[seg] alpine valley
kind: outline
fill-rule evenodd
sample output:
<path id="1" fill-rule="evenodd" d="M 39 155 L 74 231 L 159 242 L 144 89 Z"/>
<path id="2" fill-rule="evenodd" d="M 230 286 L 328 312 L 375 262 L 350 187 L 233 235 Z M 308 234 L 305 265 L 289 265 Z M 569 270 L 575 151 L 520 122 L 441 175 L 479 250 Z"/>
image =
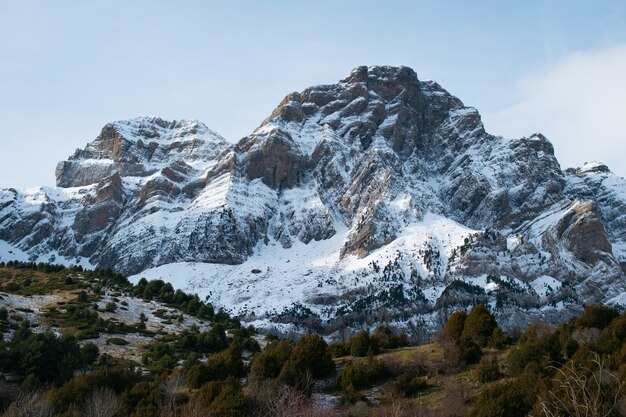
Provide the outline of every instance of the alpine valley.
<path id="1" fill-rule="evenodd" d="M 383 322 L 421 338 L 442 325 L 450 313 L 480 303 L 487 303 L 505 328 L 522 327 L 536 319 L 561 322 L 593 303 L 626 306 L 626 181 L 598 162 L 562 170 L 550 142 L 541 133 L 515 140 L 487 134 L 478 113 L 432 81 L 421 81 L 410 67 L 357 67 L 338 84 L 317 86 L 287 96 L 257 129 L 234 145 L 196 120 L 168 121 L 151 116 L 106 124 L 96 139 L 56 166 L 57 187 L 0 190 L 0 261 L 17 260 L 112 268 L 133 280 L 160 278 L 204 298 L 262 329 L 283 332 L 314 330 L 329 336 L 340 336 L 344 328 L 372 328 Z"/>

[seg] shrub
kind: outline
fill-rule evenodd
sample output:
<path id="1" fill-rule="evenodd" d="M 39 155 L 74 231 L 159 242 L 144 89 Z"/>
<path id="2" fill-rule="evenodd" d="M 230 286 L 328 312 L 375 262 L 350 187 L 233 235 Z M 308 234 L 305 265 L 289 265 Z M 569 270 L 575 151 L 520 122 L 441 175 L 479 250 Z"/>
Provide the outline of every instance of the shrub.
<path id="1" fill-rule="evenodd" d="M 478 396 L 470 415 L 473 417 L 500 417 L 504 416 L 511 417 L 525 417 L 530 410 L 533 403 L 529 403 L 524 392 L 520 390 L 516 389 L 516 384 L 512 382 L 503 382 L 487 388 Z"/>
<path id="2" fill-rule="evenodd" d="M 128 390 L 141 379 L 138 374 L 118 365 L 117 367 L 98 369 L 94 371 L 76 376 L 51 393 L 51 400 L 61 415 L 63 410 L 67 410 L 72 404 L 77 405 L 84 401 L 91 392 L 99 388 L 107 389 L 113 389 L 118 393 Z"/>
<path id="3" fill-rule="evenodd" d="M 486 346 L 495 329 L 497 328 L 497 324 L 493 316 L 483 304 L 479 304 L 472 309 L 465 320 L 461 337 L 465 339 L 470 339 L 480 346 L 482 347 Z"/>
<path id="4" fill-rule="evenodd" d="M 27 392 L 34 391 L 40 388 L 41 387 L 41 383 L 38 377 L 31 373 L 23 380 L 20 386 L 20 390 L 23 392 Z"/>
<path id="5" fill-rule="evenodd" d="M 460 359 L 467 364 L 477 363 L 480 359 L 482 355 L 482 351 L 480 347 L 472 338 L 468 338 L 462 337 L 457 343 L 459 350 Z"/>
<path id="6" fill-rule="evenodd" d="M 228 377 L 234 377 L 239 378 L 245 376 L 245 369 L 242 360 L 240 347 L 233 345 L 226 350 L 222 352 L 210 355 L 205 364 L 192 365 L 187 372 L 187 381 L 190 387 L 194 388 L 198 388 L 210 381 L 224 380 Z"/>
<path id="7" fill-rule="evenodd" d="M 332 375 L 335 371 L 335 365 L 332 359 L 326 343 L 318 334 L 313 334 L 301 338 L 296 344 L 291 354 L 291 359 L 298 368 L 308 371 L 314 378 L 320 378 Z"/>
<path id="8" fill-rule="evenodd" d="M 339 383 L 342 388 L 345 389 L 351 386 L 356 389 L 360 389 L 368 387 L 373 383 L 380 381 L 389 376 L 389 371 L 386 367 L 383 362 L 370 357 L 365 364 L 358 364 L 350 362 L 344 365 L 339 376 Z"/>
<path id="9" fill-rule="evenodd" d="M 354 389 L 361 389 L 370 386 L 370 381 L 365 367 L 356 365 L 352 363 L 347 363 L 341 370 L 339 378 L 339 384 L 343 389 L 347 389 L 351 387 Z"/>
<path id="10" fill-rule="evenodd" d="M 349 344 L 348 344 L 340 342 L 336 343 L 331 343 L 328 347 L 328 349 L 331 355 L 331 357 L 336 358 L 347 356 L 350 354 Z"/>
<path id="11" fill-rule="evenodd" d="M 91 329 L 83 329 L 85 330 L 80 330 L 77 335 L 78 340 L 90 340 L 99 338 L 100 334 L 99 332 Z"/>
<path id="12" fill-rule="evenodd" d="M 158 415 L 162 402 L 162 389 L 156 384 L 152 384 L 146 381 L 142 381 L 133 385 L 131 389 L 124 392 L 124 401 L 130 410 L 134 410 L 133 417 L 149 417 Z"/>
<path id="13" fill-rule="evenodd" d="M 169 369 L 173 369 L 177 362 L 171 349 L 170 345 L 162 341 L 156 341 L 147 346 L 147 352 L 145 352 L 142 358 L 143 363 L 153 374 L 159 374 Z"/>
<path id="14" fill-rule="evenodd" d="M 201 387 L 211 380 L 214 380 L 210 374 L 207 368 L 204 364 L 197 364 L 190 367 L 187 372 L 186 376 L 189 387 L 196 389 Z"/>
<path id="15" fill-rule="evenodd" d="M 445 334 L 449 337 L 456 341 L 460 339 L 463 332 L 464 326 L 467 315 L 464 311 L 460 311 L 452 314 L 448 319 L 445 325 L 444 330 Z"/>
<path id="16" fill-rule="evenodd" d="M 89 302 L 89 299 L 87 293 L 83 290 L 82 290 L 78 293 L 77 297 L 77 301 L 80 303 L 85 303 Z"/>
<path id="17" fill-rule="evenodd" d="M 294 360 L 289 359 L 283 366 L 277 380 L 283 384 L 294 388 L 308 395 L 311 395 L 311 382 L 312 377 L 311 372 L 309 369 L 299 367 Z"/>
<path id="18" fill-rule="evenodd" d="M 475 374 L 478 381 L 482 383 L 493 381 L 499 379 L 501 375 L 498 363 L 496 358 L 483 358 L 477 366 L 475 370 Z"/>
<path id="19" fill-rule="evenodd" d="M 210 382 L 202 387 L 196 394 L 194 399 L 207 407 L 209 411 L 208 415 L 219 417 L 237 417 L 249 414 L 252 405 L 248 399 L 243 394 L 241 387 L 236 379 L 231 377 L 222 382 Z"/>
<path id="20" fill-rule="evenodd" d="M 544 369 L 550 369 L 549 367 L 556 364 L 562 360 L 558 335 L 554 333 L 536 333 L 531 325 L 520 339 L 518 345 L 508 354 L 508 370 L 510 374 L 514 376 L 520 374 L 528 364 L 533 363 Z"/>
<path id="21" fill-rule="evenodd" d="M 498 326 L 493 331 L 488 343 L 488 346 L 497 349 L 501 349 L 505 347 L 509 342 L 509 338 L 507 334 L 502 331 Z"/>
<path id="22" fill-rule="evenodd" d="M 610 325 L 603 329 L 596 344 L 596 350 L 600 353 L 610 354 L 620 349 L 620 348 L 626 339 L 626 315 L 622 315 L 619 317 L 614 319 L 610 324 Z"/>
<path id="23" fill-rule="evenodd" d="M 399 376 L 394 383 L 394 387 L 396 391 L 400 394 L 405 397 L 411 397 L 422 391 L 427 388 L 428 385 L 426 377 L 417 376 L 405 373 Z"/>
<path id="24" fill-rule="evenodd" d="M 81 354 L 83 359 L 83 363 L 87 365 L 91 365 L 95 363 L 99 355 L 99 350 L 98 346 L 93 343 L 85 343 L 81 350 Z"/>
<path id="25" fill-rule="evenodd" d="M 366 356 L 371 348 L 373 354 L 378 354 L 378 347 L 372 341 L 367 331 L 359 331 L 350 341 L 350 355 L 358 357 L 362 357 Z"/>
<path id="26" fill-rule="evenodd" d="M 580 327 L 593 327 L 602 329 L 609 325 L 611 321 L 619 316 L 619 313 L 613 308 L 601 305 L 593 305 L 585 308 L 582 316 L 577 321 L 577 325 Z"/>
<path id="27" fill-rule="evenodd" d="M 25 375 L 33 374 L 42 384 L 50 383 L 57 384 L 62 383 L 71 378 L 76 370 L 83 369 L 87 364 L 83 355 L 83 351 L 73 336 L 64 335 L 59 337 L 50 332 L 35 334 L 30 333 L 26 323 L 15 331 L 11 343 L 10 354 L 21 373 Z"/>
<path id="28" fill-rule="evenodd" d="M 253 356 L 250 367 L 250 377 L 253 379 L 270 379 L 278 377 L 284 365 L 288 360 L 291 355 L 293 344 L 286 340 L 281 340 L 279 341 L 274 341 L 268 344 L 264 351 Z"/>
<path id="29" fill-rule="evenodd" d="M 107 344 L 115 345 L 120 346 L 128 345 L 129 343 L 128 341 L 122 338 L 117 337 L 114 337 L 107 339 Z"/>
<path id="30" fill-rule="evenodd" d="M 397 335 L 392 332 L 390 328 L 384 325 L 382 325 L 377 327 L 371 337 L 371 341 L 379 348 L 386 349 L 396 349 L 408 345 L 408 340 L 406 334 L 403 332 Z"/>
<path id="31" fill-rule="evenodd" d="M 245 368 L 242 359 L 242 352 L 240 347 L 236 344 L 232 344 L 229 348 L 221 352 L 210 355 L 207 360 L 206 365 L 208 371 L 218 379 L 225 379 L 230 376 L 238 378 L 245 376 Z"/>
<path id="32" fill-rule="evenodd" d="M 478 395 L 473 408 L 470 414 L 471 417 L 499 417 L 503 416 L 512 417 L 525 417 L 529 412 L 537 400 L 538 396 L 538 392 L 542 389 L 543 384 L 540 372 L 540 368 L 534 365 L 530 365 L 525 369 L 523 373 L 513 380 L 496 383 L 486 388 Z"/>
<path id="33" fill-rule="evenodd" d="M 300 339 L 295 343 L 284 341 L 276 341 L 271 343 L 266 347 L 265 351 L 254 356 L 251 363 L 250 378 L 258 380 L 277 378 L 282 383 L 308 393 L 310 378 L 321 378 L 333 374 L 336 370 L 326 343 L 319 335 L 308 335 Z"/>

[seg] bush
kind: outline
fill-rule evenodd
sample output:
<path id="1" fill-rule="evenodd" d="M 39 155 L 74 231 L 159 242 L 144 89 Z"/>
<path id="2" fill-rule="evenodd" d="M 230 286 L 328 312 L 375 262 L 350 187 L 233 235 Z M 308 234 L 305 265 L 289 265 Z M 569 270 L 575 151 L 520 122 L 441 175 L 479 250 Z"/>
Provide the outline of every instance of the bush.
<path id="1" fill-rule="evenodd" d="M 514 376 L 522 373 L 528 364 L 533 363 L 544 369 L 548 369 L 562 360 L 558 334 L 540 331 L 536 331 L 536 327 L 531 325 L 522 336 L 517 346 L 511 350 L 508 356 L 508 370 L 510 374 Z"/>
<path id="2" fill-rule="evenodd" d="M 499 327 L 496 327 L 493 332 L 489 340 L 488 345 L 489 347 L 497 349 L 503 349 L 509 342 L 509 338 L 507 334 L 502 331 Z"/>
<path id="3" fill-rule="evenodd" d="M 408 339 L 405 333 L 403 331 L 397 335 L 392 332 L 390 328 L 384 325 L 382 325 L 377 327 L 371 337 L 372 343 L 376 345 L 380 349 L 396 349 L 408 345 Z"/>
<path id="4" fill-rule="evenodd" d="M 490 382 L 499 379 L 501 375 L 498 363 L 496 358 L 483 358 L 477 366 L 475 370 L 475 374 L 478 381 L 482 383 Z"/>
<path id="5" fill-rule="evenodd" d="M 346 389 L 351 386 L 356 389 L 360 389 L 365 388 L 376 382 L 380 381 L 389 376 L 389 371 L 383 362 L 370 357 L 365 364 L 358 364 L 350 362 L 344 365 L 339 376 L 339 383 L 342 388 Z"/>
<path id="6" fill-rule="evenodd" d="M 190 387 L 194 388 L 198 388 L 210 381 L 224 380 L 228 377 L 234 377 L 239 378 L 245 376 L 245 369 L 242 360 L 240 347 L 233 345 L 226 350 L 222 352 L 210 355 L 205 364 L 192 365 L 187 372 L 187 381 Z"/>
<path id="7" fill-rule="evenodd" d="M 203 384 L 198 391 L 194 395 L 194 399 L 198 401 L 207 406 L 211 404 L 215 399 L 219 393 L 222 387 L 222 383 L 218 381 L 213 381 Z"/>
<path id="8" fill-rule="evenodd" d="M 187 372 L 186 376 L 189 387 L 195 389 L 200 388 L 208 382 L 215 379 L 209 373 L 207 367 L 203 364 L 197 364 L 190 367 Z"/>
<path id="9" fill-rule="evenodd" d="M 596 350 L 600 353 L 610 354 L 619 350 L 622 345 L 626 340 L 626 315 L 622 315 L 619 317 L 614 319 L 610 324 L 610 325 L 603 329 L 596 344 Z"/>
<path id="10" fill-rule="evenodd" d="M 20 386 L 20 390 L 23 392 L 29 392 L 38 390 L 41 386 L 41 382 L 39 380 L 35 375 L 31 373 L 23 380 Z"/>
<path id="11" fill-rule="evenodd" d="M 88 303 L 89 301 L 89 299 L 87 293 L 83 290 L 82 290 L 78 293 L 77 297 L 77 301 L 80 303 Z"/>
<path id="12" fill-rule="evenodd" d="M 113 389 L 118 393 L 128 390 L 140 380 L 140 376 L 136 373 L 118 365 L 117 367 L 98 369 L 94 371 L 77 376 L 65 383 L 59 388 L 51 392 L 50 398 L 58 412 L 62 416 L 62 411 L 67 410 L 72 404 L 76 405 L 82 403 L 91 392 L 99 388 L 108 389 Z"/>
<path id="13" fill-rule="evenodd" d="M 465 320 L 461 337 L 463 339 L 470 339 L 480 346 L 482 347 L 486 346 L 495 329 L 497 328 L 497 324 L 493 316 L 483 304 L 479 304 L 472 309 Z"/>
<path id="14" fill-rule="evenodd" d="M 459 350 L 460 359 L 467 364 L 477 363 L 480 359 L 482 355 L 482 351 L 480 347 L 472 338 L 468 338 L 462 337 L 457 343 Z"/>
<path id="15" fill-rule="evenodd" d="M 585 308 L 582 316 L 577 321 L 578 327 L 593 327 L 603 329 L 609 325 L 611 321 L 619 316 L 619 313 L 613 308 L 601 305 L 593 305 Z"/>
<path id="16" fill-rule="evenodd" d="M 378 347 L 372 341 L 367 331 L 359 331 L 350 341 L 350 353 L 352 356 L 361 357 L 367 356 L 370 349 L 374 355 L 378 353 Z"/>
<path id="17" fill-rule="evenodd" d="M 331 355 L 331 357 L 336 358 L 347 356 L 350 354 L 349 344 L 348 344 L 340 342 L 336 343 L 331 343 L 328 347 L 328 349 Z"/>
<path id="18" fill-rule="evenodd" d="M 535 372 L 536 368 L 528 367 L 530 368 L 514 380 L 497 383 L 486 388 L 478 395 L 473 408 L 470 414 L 471 417 L 525 417 L 532 408 L 537 399 L 537 395 L 541 381 L 541 377 Z"/>
<path id="19" fill-rule="evenodd" d="M 91 365 L 95 363 L 98 358 L 100 352 L 98 346 L 93 343 L 85 343 L 81 349 L 81 353 L 83 360 L 84 364 Z"/>
<path id="20" fill-rule="evenodd" d="M 162 341 L 156 341 L 147 346 L 147 352 L 145 352 L 142 358 L 143 364 L 154 374 L 159 374 L 163 372 L 174 368 L 177 362 L 171 349 L 170 345 Z"/>
<path id="21" fill-rule="evenodd" d="M 428 384 L 426 378 L 405 373 L 399 376 L 394 383 L 394 387 L 396 391 L 400 394 L 405 397 L 411 397 L 422 391 L 427 388 Z"/>
<path id="22" fill-rule="evenodd" d="M 278 378 L 279 382 L 309 393 L 310 378 L 321 378 L 331 375 L 335 372 L 335 366 L 326 342 L 319 335 L 308 335 L 300 339 L 295 343 L 284 340 L 271 342 L 262 353 L 256 354 L 252 359 L 251 363 L 250 378 L 257 381 L 261 380 Z"/>
<path id="23" fill-rule="evenodd" d="M 449 337 L 455 341 L 458 341 L 461 337 L 464 328 L 465 322 L 467 315 L 463 310 L 458 312 L 454 312 L 448 319 L 445 325 L 444 330 L 445 334 Z"/>
<path id="24" fill-rule="evenodd" d="M 99 338 L 100 334 L 99 332 L 91 329 L 83 329 L 85 330 L 80 330 L 77 335 L 78 340 L 90 340 Z"/>
<path id="25" fill-rule="evenodd" d="M 128 341 L 122 338 L 117 337 L 113 337 L 108 339 L 107 340 L 106 344 L 121 346 L 128 345 L 129 343 Z"/>
<path id="26" fill-rule="evenodd" d="M 89 364 L 85 362 L 86 357 L 85 352 L 78 344 L 76 338 L 66 335 L 59 337 L 50 332 L 36 334 L 32 334 L 26 324 L 16 330 L 11 341 L 10 354 L 22 375 L 32 374 L 43 384 L 51 383 L 58 384 L 65 382 L 73 376 L 74 372 L 84 368 Z"/>
<path id="27" fill-rule="evenodd" d="M 370 384 L 369 376 L 365 367 L 356 365 L 352 363 L 347 363 L 341 370 L 339 377 L 339 384 L 344 390 L 351 387 L 354 389 L 360 389 L 368 387 Z"/>
<path id="28" fill-rule="evenodd" d="M 207 360 L 206 365 L 208 371 L 218 379 L 225 379 L 230 376 L 238 378 L 245 376 L 245 368 L 242 359 L 242 352 L 240 347 L 236 344 L 232 344 L 229 348 L 221 352 L 210 355 Z"/>
<path id="29" fill-rule="evenodd" d="M 253 356 L 250 367 L 250 378 L 259 380 L 276 378 L 280 374 L 281 370 L 291 355 L 293 344 L 286 340 L 282 340 L 278 341 L 274 341 L 268 344 L 264 351 Z"/>
<path id="30" fill-rule="evenodd" d="M 514 383 L 510 382 L 503 382 L 487 388 L 478 396 L 471 414 L 472 417 L 500 417 L 504 416 L 511 417 L 525 417 L 532 407 L 532 403 L 529 404 L 523 391 L 517 390 Z"/>
<path id="31" fill-rule="evenodd" d="M 159 410 L 162 406 L 162 389 L 156 384 L 151 384 L 146 381 L 142 381 L 133 385 L 132 388 L 124 393 L 124 401 L 130 410 L 134 410 L 133 417 L 149 417 L 159 415 Z"/>
<path id="32" fill-rule="evenodd" d="M 209 411 L 208 415 L 219 417 L 238 417 L 244 415 L 248 415 L 252 408 L 250 401 L 244 396 L 241 387 L 236 379 L 231 377 L 222 382 L 210 382 L 204 385 L 196 394 L 194 399 L 207 407 Z"/>
<path id="33" fill-rule="evenodd" d="M 280 383 L 294 388 L 306 394 L 307 396 L 311 394 L 311 386 L 312 378 L 311 371 L 308 369 L 299 367 L 294 360 L 289 359 L 283 366 L 277 379 Z"/>
<path id="34" fill-rule="evenodd" d="M 298 368 L 308 371 L 313 378 L 322 378 L 334 374 L 335 370 L 335 365 L 332 359 L 326 343 L 318 334 L 313 334 L 301 338 L 296 344 L 291 354 L 291 359 Z"/>

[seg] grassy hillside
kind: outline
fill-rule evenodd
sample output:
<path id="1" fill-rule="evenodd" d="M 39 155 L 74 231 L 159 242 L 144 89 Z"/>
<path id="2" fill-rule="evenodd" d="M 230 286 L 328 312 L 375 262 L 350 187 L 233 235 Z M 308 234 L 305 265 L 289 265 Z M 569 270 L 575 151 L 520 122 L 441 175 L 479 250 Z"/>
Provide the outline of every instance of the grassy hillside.
<path id="1" fill-rule="evenodd" d="M 254 329 L 242 327 L 239 321 L 192 295 L 176 291 L 164 281 L 142 281 L 133 286 L 124 277 L 107 270 L 86 271 L 50 265 L 13 263 L 0 266 L 0 327 L 3 337 L 0 346 L 0 405 L 5 415 L 138 417 L 143 416 L 421 416 L 564 416 L 586 411 L 586 415 L 621 416 L 626 409 L 622 386 L 626 373 L 626 316 L 609 307 L 589 306 L 582 316 L 556 327 L 536 322 L 520 334 L 508 334 L 499 328 L 488 309 L 481 305 L 452 315 L 445 327 L 428 345 L 408 346 L 407 337 L 381 325 L 374 333 L 360 332 L 345 342 L 329 344 L 317 335 L 308 335 L 294 341 L 256 335 Z"/>

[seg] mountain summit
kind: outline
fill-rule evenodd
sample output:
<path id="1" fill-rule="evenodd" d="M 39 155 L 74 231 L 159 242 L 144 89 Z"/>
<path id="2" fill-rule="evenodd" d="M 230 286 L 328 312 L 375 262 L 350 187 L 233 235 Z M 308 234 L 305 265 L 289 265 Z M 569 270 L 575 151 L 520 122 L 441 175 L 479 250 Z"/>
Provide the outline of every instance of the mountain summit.
<path id="1" fill-rule="evenodd" d="M 477 109 L 468 107 L 433 81 L 421 81 L 410 67 L 358 67 L 337 84 L 317 86 L 289 94 L 254 132 L 232 145 L 199 121 L 170 121 L 146 117 L 107 124 L 95 140 L 56 167 L 57 187 L 24 190 L 0 189 L 0 260 L 16 258 L 109 267 L 129 275 L 166 279 L 187 290 L 193 290 L 258 325 L 284 331 L 302 326 L 329 333 L 350 326 L 364 326 L 383 321 L 418 332 L 440 325 L 449 311 L 479 302 L 489 303 L 503 324 L 513 326 L 541 317 L 555 322 L 579 311 L 582 305 L 601 302 L 626 305 L 626 181 L 598 162 L 563 171 L 554 155 L 553 145 L 540 133 L 519 139 L 506 139 L 486 133 Z"/>

